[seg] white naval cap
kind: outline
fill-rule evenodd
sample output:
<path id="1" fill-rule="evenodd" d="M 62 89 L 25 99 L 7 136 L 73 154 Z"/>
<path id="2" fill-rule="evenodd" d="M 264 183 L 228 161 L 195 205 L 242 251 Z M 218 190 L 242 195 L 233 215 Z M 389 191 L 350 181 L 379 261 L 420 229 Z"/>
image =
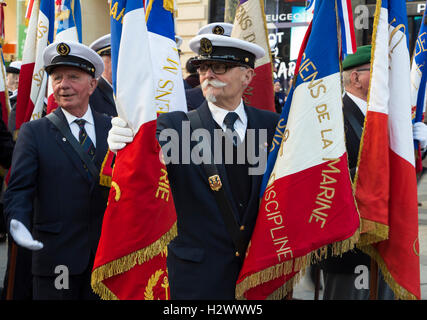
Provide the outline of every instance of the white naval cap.
<path id="1" fill-rule="evenodd" d="M 8 73 L 12 73 L 19 74 L 21 69 L 22 61 L 14 61 L 9 64 L 10 65 L 6 68 L 6 72 Z"/>
<path id="2" fill-rule="evenodd" d="M 262 58 L 265 54 L 264 49 L 258 45 L 250 42 L 239 39 L 221 35 L 211 34 L 202 34 L 196 36 L 190 40 L 189 45 L 192 51 L 199 55 L 192 60 L 192 64 L 197 65 L 204 61 L 213 61 L 232 62 L 248 66 L 254 68 L 256 59 Z"/>
<path id="3" fill-rule="evenodd" d="M 105 55 L 111 55 L 111 34 L 107 34 L 99 38 L 90 44 L 89 47 L 90 48 L 99 54 L 100 56 Z"/>
<path id="4" fill-rule="evenodd" d="M 67 66 L 79 68 L 96 78 L 100 77 L 104 70 L 104 64 L 101 57 L 93 50 L 87 46 L 77 42 L 71 41 L 63 41 L 59 42 L 55 42 L 46 47 L 43 53 L 44 66 L 47 73 L 50 75 L 54 68 L 60 66 Z"/>
<path id="5" fill-rule="evenodd" d="M 222 22 L 214 22 L 204 26 L 198 31 L 197 35 L 206 34 L 213 34 L 226 36 L 230 37 L 233 28 L 233 24 Z"/>

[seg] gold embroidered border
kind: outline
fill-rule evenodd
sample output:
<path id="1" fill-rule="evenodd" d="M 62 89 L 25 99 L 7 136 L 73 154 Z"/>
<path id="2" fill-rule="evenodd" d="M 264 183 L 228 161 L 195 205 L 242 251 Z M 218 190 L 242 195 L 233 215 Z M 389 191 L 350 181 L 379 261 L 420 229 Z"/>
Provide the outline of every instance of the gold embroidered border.
<path id="1" fill-rule="evenodd" d="M 117 296 L 104 285 L 102 281 L 106 279 L 128 271 L 133 268 L 136 264 L 140 265 L 148 261 L 161 253 L 172 239 L 176 237 L 177 233 L 177 226 L 175 222 L 168 232 L 167 232 L 155 242 L 146 247 L 103 265 L 93 270 L 91 278 L 91 284 L 93 291 L 99 295 L 103 300 L 118 300 Z"/>
<path id="2" fill-rule="evenodd" d="M 272 300 L 281 299 L 287 295 L 305 272 L 305 269 L 312 264 L 317 263 L 328 257 L 327 251 L 329 244 L 322 247 L 311 252 L 304 256 L 293 259 L 273 266 L 255 273 L 244 279 L 241 283 L 237 284 L 235 293 L 236 299 L 245 300 L 244 293 L 249 290 L 257 286 L 275 279 L 281 276 L 290 274 L 292 272 L 300 272 L 290 279 L 266 298 Z M 359 239 L 359 229 L 357 229 L 353 235 L 347 239 L 332 244 L 332 256 L 338 256 L 354 248 Z"/>
<path id="3" fill-rule="evenodd" d="M 418 300 L 416 296 L 398 284 L 389 271 L 384 261 L 377 250 L 371 245 L 358 248 L 367 254 L 376 261 L 383 275 L 385 281 L 389 286 L 394 293 L 396 298 L 402 300 Z"/>

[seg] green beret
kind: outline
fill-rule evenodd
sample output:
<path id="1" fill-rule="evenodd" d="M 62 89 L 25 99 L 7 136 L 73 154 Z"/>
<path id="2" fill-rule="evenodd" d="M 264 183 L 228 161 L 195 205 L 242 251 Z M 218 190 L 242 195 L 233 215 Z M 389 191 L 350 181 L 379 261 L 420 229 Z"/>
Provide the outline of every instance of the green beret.
<path id="1" fill-rule="evenodd" d="M 352 68 L 365 64 L 370 63 L 371 57 L 371 45 L 364 45 L 366 46 L 362 46 L 358 47 L 356 53 L 348 55 L 343 61 L 342 64 L 343 70 L 351 69 Z"/>

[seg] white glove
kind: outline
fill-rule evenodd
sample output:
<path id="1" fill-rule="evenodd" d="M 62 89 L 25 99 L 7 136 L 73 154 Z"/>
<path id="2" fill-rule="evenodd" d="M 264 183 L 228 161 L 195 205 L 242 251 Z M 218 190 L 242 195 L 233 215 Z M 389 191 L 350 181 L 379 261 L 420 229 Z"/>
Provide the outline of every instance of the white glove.
<path id="1" fill-rule="evenodd" d="M 418 140 L 420 144 L 421 148 L 421 149 L 425 149 L 427 146 L 427 126 L 425 123 L 421 122 L 416 122 L 413 126 L 413 136 L 414 140 Z"/>
<path id="2" fill-rule="evenodd" d="M 127 143 L 133 142 L 134 135 L 133 131 L 128 126 L 126 122 L 122 119 L 118 117 L 114 117 L 111 121 L 112 127 L 109 132 L 107 140 L 108 144 L 110 150 L 115 153 L 125 147 Z"/>
<path id="3" fill-rule="evenodd" d="M 34 240 L 31 234 L 27 228 L 20 221 L 13 219 L 12 219 L 10 223 L 10 233 L 13 238 L 17 244 L 21 246 L 30 250 L 39 250 L 43 248 L 43 243 L 42 243 L 38 241 Z"/>

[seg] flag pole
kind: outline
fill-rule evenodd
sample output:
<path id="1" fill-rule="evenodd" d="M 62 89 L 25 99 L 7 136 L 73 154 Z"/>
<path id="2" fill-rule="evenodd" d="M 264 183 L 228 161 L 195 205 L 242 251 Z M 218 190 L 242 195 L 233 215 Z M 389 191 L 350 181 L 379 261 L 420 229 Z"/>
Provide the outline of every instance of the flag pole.
<path id="1" fill-rule="evenodd" d="M 239 0 L 225 0 L 225 4 L 224 21 L 225 22 L 233 24 L 234 22 L 236 12 L 238 4 L 239 4 Z"/>
<path id="2" fill-rule="evenodd" d="M 370 287 L 369 296 L 369 300 L 378 300 L 378 265 L 375 259 L 371 258 L 370 271 L 370 282 L 369 289 Z"/>
<path id="3" fill-rule="evenodd" d="M 17 252 L 18 248 L 16 243 L 15 242 L 10 236 L 8 241 L 12 241 L 11 247 L 11 251 L 9 264 L 8 277 L 8 284 L 7 291 L 6 300 L 13 300 L 13 295 L 15 280 L 16 263 L 17 259 Z"/>

